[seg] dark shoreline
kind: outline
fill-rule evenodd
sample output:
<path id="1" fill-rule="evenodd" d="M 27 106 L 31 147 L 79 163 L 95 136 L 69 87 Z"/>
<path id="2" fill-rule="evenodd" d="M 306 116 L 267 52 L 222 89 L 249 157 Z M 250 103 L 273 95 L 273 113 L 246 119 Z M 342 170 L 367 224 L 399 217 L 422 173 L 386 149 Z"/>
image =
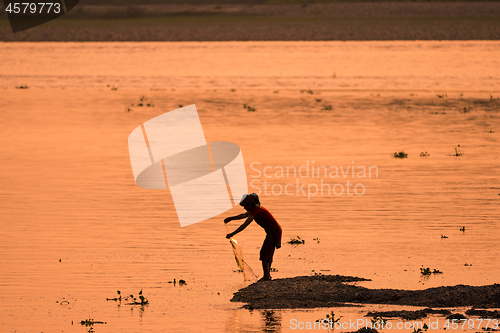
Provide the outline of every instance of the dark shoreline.
<path id="1" fill-rule="evenodd" d="M 61 18 L 38 27 L 13 34 L 4 11 L 0 16 L 0 41 L 251 41 L 271 41 L 275 40 L 290 41 L 339 40 L 500 40 L 500 2 L 359 2 L 349 3 L 266 5 L 145 5 L 113 6 L 88 6 L 80 5 Z"/>
<path id="2" fill-rule="evenodd" d="M 481 286 L 475 286 L 461 285 L 430 288 L 423 290 L 371 289 L 354 285 L 349 282 L 364 281 L 370 281 L 362 278 L 334 275 L 317 275 L 315 276 L 304 276 L 254 283 L 236 292 L 230 301 L 246 303 L 245 308 L 258 309 L 287 309 L 353 306 L 365 304 L 384 304 L 429 307 L 448 307 L 446 308 L 469 306 L 476 308 L 500 308 L 500 284 Z"/>

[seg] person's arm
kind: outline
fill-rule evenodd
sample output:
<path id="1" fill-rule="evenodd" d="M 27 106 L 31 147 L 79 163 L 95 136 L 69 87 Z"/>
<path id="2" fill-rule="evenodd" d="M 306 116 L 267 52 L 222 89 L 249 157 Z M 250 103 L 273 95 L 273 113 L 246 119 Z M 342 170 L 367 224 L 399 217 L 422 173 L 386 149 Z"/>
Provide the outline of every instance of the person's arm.
<path id="1" fill-rule="evenodd" d="M 242 231 L 253 221 L 254 217 L 250 215 L 249 215 L 246 221 L 232 233 L 226 235 L 226 238 L 230 238 Z"/>
<path id="2" fill-rule="evenodd" d="M 227 223 L 233 220 L 237 220 L 241 219 L 246 218 L 250 215 L 249 214 L 247 211 L 246 213 L 240 214 L 236 216 L 226 218 L 225 220 L 224 218 L 224 223 Z"/>

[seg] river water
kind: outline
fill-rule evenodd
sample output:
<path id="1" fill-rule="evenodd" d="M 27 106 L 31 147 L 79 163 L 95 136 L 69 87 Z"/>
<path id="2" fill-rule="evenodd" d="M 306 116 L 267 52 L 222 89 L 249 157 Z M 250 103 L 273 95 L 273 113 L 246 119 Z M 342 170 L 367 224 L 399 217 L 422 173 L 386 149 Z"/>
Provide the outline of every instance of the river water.
<path id="1" fill-rule="evenodd" d="M 499 283 L 500 127 L 500 43 L 480 41 L 408 42 L 212 42 L 149 43 L 0 43 L 0 156 L 1 160 L 0 215 L 0 307 L 2 332 L 88 332 L 79 322 L 90 318 L 107 324 L 94 324 L 94 332 L 292 332 L 291 319 L 307 322 L 322 318 L 332 309 L 249 311 L 230 301 L 232 294 L 247 284 L 237 269 L 222 219 L 243 212 L 239 207 L 205 221 L 181 229 L 169 191 L 145 190 L 134 184 L 126 140 L 133 129 L 149 119 L 184 105 L 196 104 L 207 141 L 230 141 L 242 147 L 250 191 L 260 193 L 262 205 L 271 211 L 284 229 L 284 242 L 299 236 L 306 244 L 285 245 L 275 253 L 274 279 L 319 273 L 358 276 L 373 279 L 360 285 L 370 287 L 422 289 L 436 286 L 462 284 L 478 285 Z M 258 254 L 265 233 L 255 223 L 235 237 L 243 247 L 246 262 L 261 276 Z M 356 320 L 372 309 L 408 308 L 370 305 L 363 308 L 338 308 L 334 313 Z M 117 290 L 137 297 L 140 290 L 150 303 L 144 307 L 105 299 L 117 297 Z M 420 274 L 421 266 L 444 272 L 426 277 Z M 394 158 L 394 152 L 407 152 L 408 158 Z M 186 285 L 168 283 L 185 279 Z M 455 157 L 455 147 L 464 154 Z M 256 108 L 251 113 L 244 105 Z"/>

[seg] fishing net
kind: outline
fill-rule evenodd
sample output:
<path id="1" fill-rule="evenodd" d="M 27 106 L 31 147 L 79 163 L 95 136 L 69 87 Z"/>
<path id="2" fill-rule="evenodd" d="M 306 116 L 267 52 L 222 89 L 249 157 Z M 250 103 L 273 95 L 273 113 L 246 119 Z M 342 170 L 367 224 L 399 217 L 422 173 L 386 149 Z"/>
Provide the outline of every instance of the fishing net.
<path id="1" fill-rule="evenodd" d="M 241 247 L 235 239 L 231 237 L 229 240 L 232 247 L 236 262 L 239 268 L 243 273 L 244 279 L 245 281 L 249 281 L 257 279 L 257 275 L 256 275 L 248 264 L 244 261 L 243 256 L 243 251 Z M 225 225 L 226 229 L 226 232 L 228 235 L 229 231 L 227 225 Z"/>

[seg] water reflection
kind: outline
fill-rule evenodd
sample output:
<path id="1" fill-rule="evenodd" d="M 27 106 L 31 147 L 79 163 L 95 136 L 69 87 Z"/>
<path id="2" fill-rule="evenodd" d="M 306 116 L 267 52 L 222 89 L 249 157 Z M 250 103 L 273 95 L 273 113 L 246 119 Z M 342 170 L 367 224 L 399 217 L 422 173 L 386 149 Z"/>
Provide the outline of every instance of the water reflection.
<path id="1" fill-rule="evenodd" d="M 251 332 L 244 319 L 245 315 L 248 314 L 252 315 L 252 311 L 245 310 L 245 309 L 240 308 L 238 309 L 233 310 L 235 311 L 231 311 L 227 323 L 226 322 L 225 332 L 234 332 L 238 333 L 243 332 Z"/>
<path id="2" fill-rule="evenodd" d="M 281 332 L 281 327 L 282 317 L 280 313 L 273 310 L 263 310 L 259 313 L 261 313 L 262 319 L 262 331 L 265 332 Z"/>

